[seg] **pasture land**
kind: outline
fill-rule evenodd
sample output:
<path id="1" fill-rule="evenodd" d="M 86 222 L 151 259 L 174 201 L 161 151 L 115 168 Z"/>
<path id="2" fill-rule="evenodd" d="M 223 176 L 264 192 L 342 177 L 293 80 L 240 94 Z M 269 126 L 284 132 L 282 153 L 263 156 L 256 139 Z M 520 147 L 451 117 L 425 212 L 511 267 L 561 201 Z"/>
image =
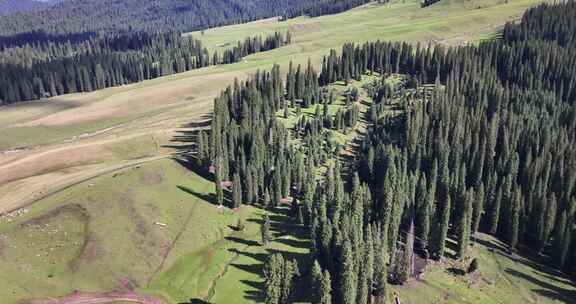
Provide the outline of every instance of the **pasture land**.
<path id="1" fill-rule="evenodd" d="M 363 42 L 377 39 L 455 45 L 494 36 L 504 22 L 517 18 L 527 8 L 539 2 L 535 0 L 446 0 L 422 10 L 417 1 L 409 0 L 382 5 L 372 4 L 340 14 L 315 18 L 298 18 L 284 22 L 273 19 L 214 29 L 192 34 L 204 41 L 211 50 L 221 50 L 248 36 L 286 30 L 292 31 L 295 42 L 287 47 L 249 56 L 241 63 L 212 67 L 91 93 L 73 94 L 0 108 L 0 214 L 25 209 L 26 214 L 1 218 L 0 224 L 0 297 L 4 303 L 16 303 L 22 299 L 64 296 L 74 291 L 101 292 L 127 288 L 157 297 L 169 303 L 180 303 L 194 299 L 216 303 L 252 302 L 262 298 L 260 268 L 268 251 L 280 250 L 299 258 L 308 245 L 298 226 L 287 220 L 283 209 L 274 214 L 275 240 L 269 248 L 259 246 L 258 228 L 263 211 L 250 207 L 235 211 L 217 208 L 213 203 L 213 183 L 185 168 L 170 158 L 181 148 L 191 144 L 186 139 L 186 130 L 205 125 L 211 111 L 214 97 L 236 78 L 243 79 L 276 63 L 286 72 L 289 61 L 304 64 L 310 59 L 316 65 L 331 48 L 339 49 L 344 42 Z M 418 299 L 441 298 L 440 303 L 472 303 L 473 299 L 483 299 L 490 303 L 515 303 L 517 299 L 531 303 L 566 303 L 566 295 L 574 295 L 574 290 L 563 278 L 553 279 L 539 264 L 530 265 L 493 253 L 481 244 L 474 252 L 481 258 L 481 273 L 495 284 L 481 285 L 480 291 L 468 291 L 466 278 L 448 279 L 450 286 L 440 286 L 438 282 L 450 276 L 442 266 L 432 269 L 419 288 L 396 288 L 406 303 L 421 303 Z M 247 222 L 246 231 L 234 230 L 240 217 Z M 518 291 L 521 298 L 513 298 L 512 291 Z"/>

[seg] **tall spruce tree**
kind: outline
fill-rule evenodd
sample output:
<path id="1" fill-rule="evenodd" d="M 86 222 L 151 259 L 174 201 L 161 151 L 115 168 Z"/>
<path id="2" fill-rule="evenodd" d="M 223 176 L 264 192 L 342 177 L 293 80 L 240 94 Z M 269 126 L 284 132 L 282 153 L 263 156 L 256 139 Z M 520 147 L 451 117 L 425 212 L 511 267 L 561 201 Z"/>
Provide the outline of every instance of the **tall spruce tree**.
<path id="1" fill-rule="evenodd" d="M 238 208 L 241 206 L 242 202 L 242 186 L 239 173 L 235 173 L 233 179 L 233 189 L 232 198 L 233 208 Z"/>
<path id="2" fill-rule="evenodd" d="M 268 215 L 266 214 L 265 213 L 263 223 L 261 226 L 261 237 L 262 245 L 267 247 L 270 241 L 270 220 Z"/>
<path id="3" fill-rule="evenodd" d="M 339 303 L 344 304 L 356 304 L 357 284 L 357 275 L 355 272 L 354 258 L 351 247 L 348 241 L 343 243 L 341 250 L 341 255 L 339 259 L 342 263 L 340 265 L 341 269 L 339 277 L 338 290 L 339 288 L 338 295 Z"/>
<path id="4" fill-rule="evenodd" d="M 330 273 L 328 270 L 324 270 L 323 276 L 321 284 L 321 295 L 318 304 L 333 304 L 332 297 L 332 281 Z"/>
<path id="5" fill-rule="evenodd" d="M 472 216 L 474 199 L 473 190 L 469 189 L 465 194 L 464 201 L 460 218 L 458 238 L 458 254 L 461 259 L 466 256 L 470 242 L 470 238 L 472 225 Z"/>
<path id="6" fill-rule="evenodd" d="M 522 200 L 520 189 L 517 189 L 515 192 L 511 201 L 510 212 L 510 221 L 508 231 L 508 243 L 510 252 L 514 252 L 518 244 L 519 235 L 520 217 L 520 211 L 522 204 L 521 200 Z"/>

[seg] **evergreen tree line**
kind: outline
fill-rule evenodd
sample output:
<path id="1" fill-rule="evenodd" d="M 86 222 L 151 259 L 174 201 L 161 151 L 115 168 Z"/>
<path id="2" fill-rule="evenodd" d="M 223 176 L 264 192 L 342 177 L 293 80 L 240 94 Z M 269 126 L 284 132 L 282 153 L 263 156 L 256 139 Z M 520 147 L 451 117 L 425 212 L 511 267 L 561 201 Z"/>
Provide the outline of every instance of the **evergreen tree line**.
<path id="1" fill-rule="evenodd" d="M 25 34 L 36 33 L 35 37 L 42 39 L 52 35 L 85 34 L 105 32 L 110 33 L 140 31 L 149 32 L 174 30 L 184 32 L 189 32 L 226 25 L 243 23 L 270 17 L 283 16 L 291 18 L 303 15 L 316 16 L 341 12 L 369 2 L 369 0 L 233 0 L 149 0 L 144 2 L 139 0 L 126 0 L 120 1 L 108 0 L 100 1 L 66 0 L 44 9 L 7 15 L 0 19 L 0 34 L 7 37 Z"/>
<path id="2" fill-rule="evenodd" d="M 270 73 L 259 73 L 254 79 L 228 89 L 215 101 L 215 113 L 209 145 L 199 143 L 202 164 L 215 164 L 217 188 L 222 188 L 219 181 L 234 176 L 233 188 L 238 187 L 243 195 L 235 200 L 234 206 L 243 203 L 280 204 L 285 197 L 292 196 L 294 216 L 310 230 L 312 267 L 303 266 L 302 273 L 310 273 L 313 303 L 387 303 L 386 290 L 388 281 L 403 283 L 413 272 L 414 251 L 426 258 L 440 259 L 444 257 L 448 237 L 455 239 L 457 257 L 466 257 L 478 231 L 491 234 L 507 242 L 509 251 L 540 254 L 549 258 L 551 264 L 566 272 L 576 273 L 575 239 L 576 185 L 576 115 L 574 99 L 574 50 L 555 40 L 525 33 L 518 37 L 483 43 L 479 46 L 423 48 L 402 43 L 371 42 L 361 45 L 346 44 L 338 55 L 334 50 L 325 58 L 316 82 L 289 69 L 285 91 L 276 66 Z M 349 81 L 367 73 L 410 75 L 407 86 L 416 88 L 416 94 L 404 98 L 402 115 L 396 118 L 382 112 L 370 115 L 373 123 L 361 144 L 356 167 L 352 174 L 343 175 L 340 163 L 331 165 L 322 179 L 317 178 L 315 169 L 324 162 L 318 157 L 321 135 L 300 147 L 291 143 L 291 133 L 278 123 L 275 113 L 294 100 L 300 106 L 322 103 L 327 94 L 322 87 L 335 81 Z M 543 5 L 526 12 L 531 16 L 548 16 L 550 7 L 556 8 L 556 23 L 567 23 L 576 16 L 572 2 L 552 6 Z M 399 94 L 387 85 L 373 87 L 376 108 Z M 289 303 L 276 295 L 279 287 L 267 279 L 267 303 Z M 523 32 L 520 28 L 531 29 L 522 23 L 506 25 L 505 32 Z M 313 119 L 311 130 L 324 128 L 322 119 Z M 435 83 L 430 91 L 420 90 L 421 84 Z M 208 141 L 206 134 L 201 134 L 202 141 Z"/>
<path id="3" fill-rule="evenodd" d="M 576 9 L 576 2 L 572 1 L 568 1 L 562 5 L 556 5 L 544 3 L 536 8 L 530 9 L 523 15 L 522 21 L 518 24 L 509 24 L 504 28 L 503 35 L 504 41 L 541 40 L 558 44 L 564 47 L 574 46 L 576 42 L 576 21 L 573 17 Z"/>
<path id="4" fill-rule="evenodd" d="M 46 40 L 27 40 L 32 42 L 24 42 L 18 45 L 13 45 L 8 42 L 0 46 L 0 57 L 1 63 L 7 63 L 29 67 L 38 62 L 56 60 L 67 57 L 89 54 L 93 55 L 117 52 L 156 50 L 166 49 L 171 47 L 180 48 L 192 41 L 186 39 L 182 39 L 181 33 L 171 31 L 163 33 L 156 33 L 136 32 L 128 34 L 111 34 L 87 37 L 78 41 L 71 36 L 63 36 L 67 39 L 56 39 L 56 41 Z M 196 39 L 194 43 L 199 43 Z"/>
<path id="5" fill-rule="evenodd" d="M 373 1 L 374 0 L 322 0 L 314 2 L 308 3 L 304 3 L 298 8 L 287 13 L 283 15 L 283 19 L 292 18 L 305 15 L 303 16 L 316 17 L 326 15 L 336 14 L 364 5 Z M 388 1 L 379 0 L 378 3 L 387 3 Z"/>
<path id="6" fill-rule="evenodd" d="M 139 33 L 108 36 L 92 39 L 76 44 L 68 42 L 60 44 L 54 42 L 4 49 L 0 55 L 0 105 L 78 92 L 88 92 L 108 87 L 132 83 L 191 70 L 214 64 L 239 62 L 245 56 L 283 46 L 291 42 L 291 34 L 275 33 L 265 38 L 259 37 L 251 37 L 240 43 L 232 50 L 227 51 L 221 56 L 216 52 L 211 55 L 199 40 L 173 32 L 155 34 Z"/>
<path id="7" fill-rule="evenodd" d="M 424 0 L 421 2 L 421 6 L 422 8 L 430 6 L 440 1 L 441 0 Z"/>
<path id="8" fill-rule="evenodd" d="M 213 62 L 216 62 L 226 64 L 238 62 L 244 57 L 248 55 L 279 48 L 292 43 L 292 35 L 289 31 L 284 34 L 277 32 L 268 36 L 263 39 L 261 36 L 247 37 L 242 43 L 240 40 L 234 48 L 225 50 L 221 58 L 216 51 L 214 54 L 214 58 Z"/>
<path id="9" fill-rule="evenodd" d="M 197 162 L 205 168 L 213 164 L 219 204 L 225 204 L 222 181 L 233 180 L 229 207 L 237 207 L 241 204 L 257 204 L 267 208 L 280 205 L 289 195 L 294 198 L 292 205 L 294 217 L 309 228 L 313 245 L 311 250 L 322 275 L 310 279 L 314 287 L 314 295 L 323 303 L 331 303 L 331 298 L 346 297 L 348 303 L 354 303 L 357 299 L 377 299 L 378 303 L 385 303 L 387 275 L 386 262 L 388 258 L 386 233 L 382 232 L 380 226 L 367 220 L 372 208 L 372 200 L 368 184 L 361 184 L 357 175 L 351 192 L 346 190 L 339 165 L 330 167 L 324 182 L 318 182 L 315 169 L 336 153 L 327 140 L 322 114 L 318 111 L 314 118 L 304 118 L 289 132 L 276 118 L 278 112 L 289 103 L 295 103 L 302 108 L 306 101 L 300 98 L 288 99 L 291 79 L 303 79 L 302 92 L 317 88 L 317 81 L 305 82 L 306 76 L 298 77 L 294 75 L 306 74 L 302 68 L 297 68 L 292 76 L 288 72 L 286 89 L 277 65 L 271 72 L 258 72 L 254 78 L 243 83 L 236 83 L 215 100 L 215 109 L 210 136 L 201 131 L 198 136 Z M 291 292 L 285 292 L 285 286 L 290 284 L 293 275 L 284 276 L 279 256 L 273 255 L 267 263 L 266 269 L 278 269 L 274 272 L 266 272 L 266 303 L 291 303 Z M 323 96 L 315 106 L 319 109 L 328 94 L 322 90 L 317 95 Z M 267 223 L 266 219 L 263 230 L 263 244 L 268 243 Z M 309 64 L 306 69 L 310 75 L 317 75 Z M 361 266 L 364 256 L 373 262 Z M 297 139 L 301 145 L 292 144 Z"/>
<path id="10" fill-rule="evenodd" d="M 377 120 L 363 142 L 358 169 L 362 180 L 370 184 L 375 197 L 381 198 L 372 219 L 389 225 L 389 239 L 396 240 L 398 231 L 406 230 L 413 221 L 417 223 L 416 233 L 421 252 L 435 258 L 443 257 L 447 236 L 453 236 L 458 242 L 458 252 L 461 257 L 466 255 L 472 235 L 479 230 L 499 237 L 508 243 L 510 251 L 527 250 L 550 257 L 550 263 L 566 271 L 574 271 L 574 220 L 576 205 L 574 188 L 576 180 L 575 135 L 574 52 L 567 43 L 541 39 L 542 35 L 523 33 L 529 26 L 521 24 L 507 24 L 505 32 L 520 34 L 528 40 L 506 39 L 482 44 L 478 47 L 425 50 L 398 44 L 372 44 L 356 47 L 344 46 L 340 58 L 328 57 L 323 78 L 340 80 L 363 73 L 366 65 L 382 73 L 404 73 L 416 76 L 417 82 L 422 83 L 436 75 L 436 88 L 430 99 L 414 104 L 406 104 L 404 117 L 392 125 L 389 119 Z M 551 11 L 544 5 L 528 11 L 527 16 L 549 16 L 556 11 L 555 24 L 570 23 L 576 14 L 573 3 L 559 4 Z M 401 141 L 394 140 L 399 130 L 404 130 Z M 377 95 L 387 96 L 384 86 Z"/>

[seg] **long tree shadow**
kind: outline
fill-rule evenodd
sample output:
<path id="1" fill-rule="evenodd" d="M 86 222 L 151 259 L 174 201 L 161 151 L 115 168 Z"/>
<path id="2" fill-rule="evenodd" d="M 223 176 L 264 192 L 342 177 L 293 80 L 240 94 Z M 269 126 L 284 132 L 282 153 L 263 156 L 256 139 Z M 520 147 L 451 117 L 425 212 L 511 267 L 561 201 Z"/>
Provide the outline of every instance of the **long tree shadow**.
<path id="1" fill-rule="evenodd" d="M 205 201 L 214 205 L 218 206 L 217 197 L 214 193 L 211 193 L 207 194 L 198 192 L 188 187 L 180 185 L 178 185 L 177 188 L 187 193 L 192 195 L 201 200 Z M 223 202 L 224 206 L 230 207 L 232 204 L 231 193 L 230 195 L 229 191 L 224 191 L 224 198 Z"/>
<path id="2" fill-rule="evenodd" d="M 257 274 L 263 273 L 264 266 L 265 265 L 261 263 L 257 263 L 255 264 L 231 264 L 231 266 L 250 273 Z"/>
<path id="3" fill-rule="evenodd" d="M 261 245 L 257 242 L 253 240 L 247 240 L 242 238 L 234 237 L 225 237 L 226 240 L 234 242 L 247 246 L 258 246 Z"/>
<path id="4" fill-rule="evenodd" d="M 253 259 L 263 264 L 264 263 L 267 261 L 268 255 L 269 254 L 263 253 L 257 253 L 245 251 L 242 251 L 235 248 L 231 248 L 227 250 L 231 251 L 230 252 L 248 257 Z"/>
<path id="5" fill-rule="evenodd" d="M 265 298 L 265 285 L 263 281 L 261 282 L 252 281 L 246 280 L 241 280 L 240 282 L 249 286 L 256 290 L 253 290 L 245 291 L 245 295 L 244 298 L 248 300 L 251 300 L 257 303 L 261 303 L 264 302 Z"/>
<path id="6" fill-rule="evenodd" d="M 209 181 L 214 182 L 214 175 L 208 171 L 208 169 L 200 166 L 197 164 L 196 159 L 192 157 L 175 156 L 171 158 L 173 160 L 188 170 L 193 172 L 199 176 Z"/>
<path id="7" fill-rule="evenodd" d="M 231 252 L 248 257 L 258 262 L 257 263 L 245 264 L 234 263 L 230 265 L 243 271 L 258 275 L 262 280 L 259 282 L 246 280 L 241 281 L 256 290 L 245 291 L 244 298 L 251 301 L 262 302 L 264 299 L 264 266 L 269 256 L 276 253 L 282 254 L 286 259 L 294 259 L 305 268 L 308 262 L 308 254 L 304 253 L 305 249 L 309 248 L 310 244 L 306 228 L 298 223 L 290 215 L 290 209 L 283 207 L 269 209 L 270 228 L 272 240 L 272 247 L 265 248 L 265 252 L 258 252 L 242 251 L 235 248 L 227 249 Z M 261 246 L 261 244 L 253 240 L 248 240 L 236 237 L 228 237 L 227 240 L 249 247 Z M 246 221 L 260 225 L 264 222 L 262 218 L 251 218 Z M 283 248 L 295 248 L 294 252 L 288 249 L 278 249 L 278 247 Z M 274 243 L 283 245 L 274 247 Z"/>
<path id="8" fill-rule="evenodd" d="M 508 250 L 503 246 L 493 241 L 486 240 L 479 238 L 475 240 L 477 241 L 475 242 L 486 247 L 487 248 L 494 250 L 498 250 L 502 252 L 508 252 Z"/>
<path id="9" fill-rule="evenodd" d="M 208 174 L 208 168 L 201 168 L 196 165 L 195 158 L 195 154 L 197 150 L 197 141 L 200 131 L 209 131 L 213 114 L 207 114 L 202 116 L 200 120 L 188 123 L 182 126 L 182 129 L 176 131 L 177 134 L 170 139 L 171 144 L 165 145 L 162 147 L 175 150 L 173 159 L 186 168 L 200 175 L 205 178 L 211 178 L 211 174 Z"/>
<path id="10" fill-rule="evenodd" d="M 191 299 L 187 302 L 181 302 L 178 304 L 213 304 L 204 300 L 195 298 L 196 299 Z"/>
<path id="11" fill-rule="evenodd" d="M 532 283 L 541 287 L 543 289 L 532 289 L 532 291 L 537 293 L 544 297 L 567 304 L 571 304 L 576 302 L 576 288 L 572 284 L 573 289 L 568 289 L 557 286 L 533 277 L 533 276 L 517 271 L 513 269 L 507 268 L 505 272 L 516 277 L 520 278 Z"/>

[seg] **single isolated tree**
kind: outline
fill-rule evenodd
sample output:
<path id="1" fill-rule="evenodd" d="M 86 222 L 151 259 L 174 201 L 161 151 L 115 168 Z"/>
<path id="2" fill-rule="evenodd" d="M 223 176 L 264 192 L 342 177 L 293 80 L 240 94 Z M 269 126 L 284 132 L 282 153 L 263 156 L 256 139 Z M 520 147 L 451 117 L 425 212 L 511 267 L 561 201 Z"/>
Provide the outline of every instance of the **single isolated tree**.
<path id="1" fill-rule="evenodd" d="M 267 213 L 264 217 L 264 222 L 261 226 L 261 232 L 262 244 L 263 246 L 267 246 L 269 244 L 270 240 L 270 221 L 268 216 Z"/>

